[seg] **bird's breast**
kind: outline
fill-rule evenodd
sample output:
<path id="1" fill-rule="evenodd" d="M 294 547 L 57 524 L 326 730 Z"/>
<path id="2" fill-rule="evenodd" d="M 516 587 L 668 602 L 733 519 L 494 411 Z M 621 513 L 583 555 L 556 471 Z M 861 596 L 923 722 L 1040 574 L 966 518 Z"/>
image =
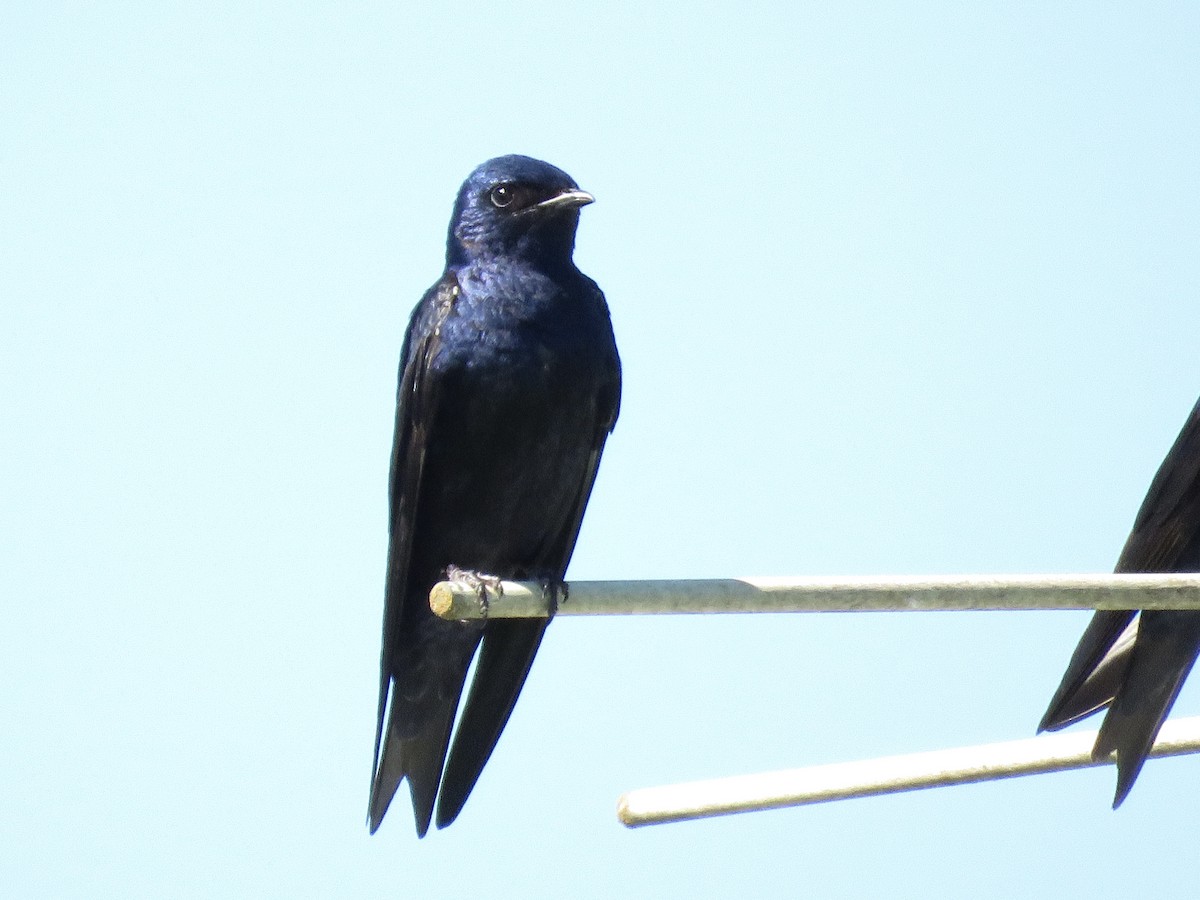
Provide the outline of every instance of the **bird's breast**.
<path id="1" fill-rule="evenodd" d="M 439 372 L 439 401 L 425 462 L 425 481 L 439 499 L 436 507 L 421 510 L 425 533 L 438 534 L 447 563 L 505 574 L 541 570 L 550 537 L 559 533 L 570 516 L 589 470 L 590 457 L 597 438 L 598 369 L 583 356 L 563 353 L 555 344 L 520 330 L 494 339 L 461 362 L 449 354 Z"/>

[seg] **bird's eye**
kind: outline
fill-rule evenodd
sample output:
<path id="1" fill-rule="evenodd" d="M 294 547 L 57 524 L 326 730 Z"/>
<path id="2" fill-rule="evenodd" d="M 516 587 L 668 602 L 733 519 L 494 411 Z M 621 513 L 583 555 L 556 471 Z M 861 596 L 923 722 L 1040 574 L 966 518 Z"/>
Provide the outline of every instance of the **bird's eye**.
<path id="1" fill-rule="evenodd" d="M 493 205 L 498 208 L 504 208 L 510 206 L 516 199 L 516 192 L 512 186 L 507 184 L 500 184 L 492 189 L 490 193 L 490 199 Z"/>

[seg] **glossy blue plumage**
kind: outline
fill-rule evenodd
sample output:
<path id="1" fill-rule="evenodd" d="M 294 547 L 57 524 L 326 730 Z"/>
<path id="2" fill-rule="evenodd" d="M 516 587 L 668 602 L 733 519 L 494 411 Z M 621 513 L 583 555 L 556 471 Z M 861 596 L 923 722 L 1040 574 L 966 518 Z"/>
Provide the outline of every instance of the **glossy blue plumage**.
<path id="1" fill-rule="evenodd" d="M 620 397 L 620 366 L 605 300 L 597 285 L 574 267 L 572 254 L 579 207 L 592 200 L 560 169 L 524 156 L 507 156 L 485 162 L 468 177 L 457 197 L 449 230 L 446 271 L 413 311 L 402 354 L 390 487 L 391 515 L 376 754 L 369 815 L 371 830 L 377 828 L 400 781 L 409 781 L 418 833 L 424 835 L 436 809 L 439 828 L 456 818 L 505 725 L 546 627 L 545 621 L 443 622 L 428 610 L 428 592 L 450 566 L 505 578 L 563 580 L 605 440 L 615 423 Z M 450 732 L 467 668 L 482 640 L 475 677 L 452 745 Z"/>

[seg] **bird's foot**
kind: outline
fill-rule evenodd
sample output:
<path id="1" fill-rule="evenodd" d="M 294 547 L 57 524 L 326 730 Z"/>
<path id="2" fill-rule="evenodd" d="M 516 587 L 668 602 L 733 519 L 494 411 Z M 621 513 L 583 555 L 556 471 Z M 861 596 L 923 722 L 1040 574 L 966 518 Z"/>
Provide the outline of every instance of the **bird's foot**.
<path id="1" fill-rule="evenodd" d="M 541 587 L 543 601 L 551 618 L 558 612 L 560 602 L 565 604 L 569 599 L 569 587 L 567 582 L 543 577 L 539 582 Z"/>
<path id="2" fill-rule="evenodd" d="M 489 597 L 489 591 L 497 597 L 503 596 L 502 579 L 497 576 L 489 575 L 472 570 L 467 570 L 451 564 L 446 570 L 446 576 L 448 580 L 464 583 L 473 589 L 477 597 L 482 618 L 486 619 L 490 602 Z"/>

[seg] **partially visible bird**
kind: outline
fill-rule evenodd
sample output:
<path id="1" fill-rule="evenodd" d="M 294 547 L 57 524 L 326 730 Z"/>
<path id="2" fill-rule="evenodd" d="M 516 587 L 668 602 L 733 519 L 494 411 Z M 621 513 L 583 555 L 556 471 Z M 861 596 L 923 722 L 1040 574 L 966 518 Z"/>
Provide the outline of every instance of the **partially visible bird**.
<path id="1" fill-rule="evenodd" d="M 1065 674 L 1039 726 L 1039 731 L 1061 729 L 1107 706 L 1108 710 L 1093 750 L 1094 759 L 1102 759 L 1116 751 L 1118 775 L 1114 809 L 1127 797 L 1166 717 L 1200 651 L 1200 611 L 1105 610 L 1096 612 L 1075 650 Z M 1115 569 L 1117 573 L 1200 572 L 1200 402 L 1197 403 L 1153 480 Z"/>
<path id="2" fill-rule="evenodd" d="M 429 611 L 428 592 L 451 569 L 508 579 L 541 580 L 553 590 L 564 579 L 605 442 L 617 419 L 621 388 L 620 364 L 604 294 L 575 267 L 572 256 L 580 208 L 593 201 L 564 171 L 531 157 L 512 155 L 486 161 L 471 173 L 459 191 L 449 227 L 445 272 L 414 309 L 402 349 L 390 482 L 390 526 L 377 727 L 368 820 L 373 834 L 402 780 L 408 779 L 418 836 L 425 836 L 436 807 L 438 828 L 450 824 L 460 812 L 511 713 L 546 628 L 547 620 L 442 621 Z M 451 731 L 468 668 L 482 640 L 474 678 L 447 760 Z"/>

